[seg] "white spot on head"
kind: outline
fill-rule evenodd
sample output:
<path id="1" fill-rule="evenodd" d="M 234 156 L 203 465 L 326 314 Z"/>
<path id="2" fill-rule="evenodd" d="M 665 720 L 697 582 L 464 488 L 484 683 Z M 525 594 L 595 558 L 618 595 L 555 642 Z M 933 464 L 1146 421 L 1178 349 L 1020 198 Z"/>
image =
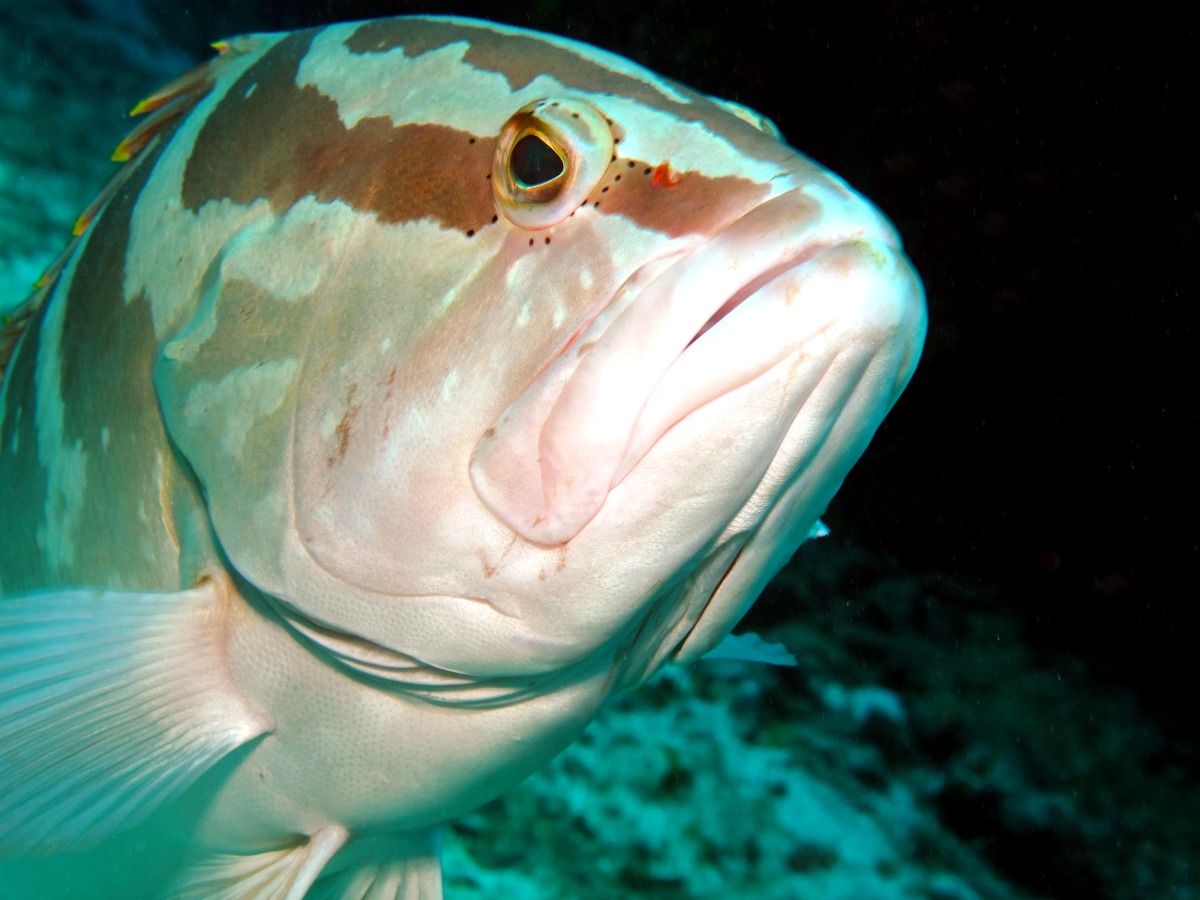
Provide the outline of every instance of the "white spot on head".
<path id="1" fill-rule="evenodd" d="M 319 526 L 326 529 L 331 529 L 336 526 L 335 519 L 332 511 L 327 504 L 321 504 L 314 509 L 312 514 L 314 523 Z"/>
<path id="2" fill-rule="evenodd" d="M 329 407 L 322 411 L 322 416 L 320 424 L 320 433 L 322 437 L 326 442 L 333 441 L 338 425 L 341 420 L 341 411 Z"/>
<path id="3" fill-rule="evenodd" d="M 441 396 L 443 401 L 448 401 L 453 398 L 454 390 L 459 377 L 459 372 L 457 368 L 451 370 L 444 378 L 441 385 Z"/>
<path id="4" fill-rule="evenodd" d="M 219 422 L 224 431 L 213 436 L 224 451 L 236 459 L 241 457 L 248 433 L 258 420 L 276 411 L 294 385 L 299 363 L 294 357 L 266 362 L 230 372 L 217 382 L 203 382 L 196 385 L 189 391 L 183 411 L 185 417 Z M 208 415 L 211 407 L 221 407 L 224 414 L 215 417 Z"/>
<path id="5" fill-rule="evenodd" d="M 280 218 L 264 216 L 250 223 L 229 240 L 223 253 L 221 271 L 222 281 L 244 280 L 278 300 L 291 301 L 307 297 L 317 289 L 323 277 L 336 266 L 343 256 L 346 238 L 351 232 L 358 213 L 342 200 L 324 203 L 309 195 L 296 203 Z"/>
<path id="6" fill-rule="evenodd" d="M 440 304 L 440 308 L 444 310 L 450 307 L 458 297 L 461 284 L 456 284 L 453 288 L 445 293 L 441 299 Z"/>
<path id="7" fill-rule="evenodd" d="M 409 434 L 420 435 L 426 433 L 430 425 L 430 416 L 426 410 L 415 405 L 408 408 L 405 418 L 404 427 Z"/>

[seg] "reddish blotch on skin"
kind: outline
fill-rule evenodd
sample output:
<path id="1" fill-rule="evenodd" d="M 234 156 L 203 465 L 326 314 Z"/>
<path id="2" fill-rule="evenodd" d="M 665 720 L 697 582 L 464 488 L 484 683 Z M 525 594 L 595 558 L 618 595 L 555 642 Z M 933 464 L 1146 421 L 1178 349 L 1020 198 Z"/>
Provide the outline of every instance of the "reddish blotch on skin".
<path id="1" fill-rule="evenodd" d="M 680 184 L 682 180 L 682 174 L 676 170 L 672 168 L 669 162 L 664 161 L 655 168 L 652 178 L 652 185 L 659 187 L 674 188 Z"/>

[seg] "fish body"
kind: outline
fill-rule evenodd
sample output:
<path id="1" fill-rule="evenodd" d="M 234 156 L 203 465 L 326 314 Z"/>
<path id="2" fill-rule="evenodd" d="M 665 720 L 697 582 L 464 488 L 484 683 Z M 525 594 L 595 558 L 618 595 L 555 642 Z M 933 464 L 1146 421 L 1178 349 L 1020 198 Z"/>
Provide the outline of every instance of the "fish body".
<path id="1" fill-rule="evenodd" d="M 455 18 L 394 18 L 221 41 L 217 59 L 138 105 L 150 118 L 117 149 L 124 169 L 76 229 L 82 233 L 22 312 L 0 398 L 0 881 L 28 897 L 82 889 L 94 896 L 440 896 L 436 827 L 515 784 L 576 737 L 612 692 L 637 685 L 664 663 L 693 661 L 721 643 L 766 583 L 807 535 L 915 369 L 925 331 L 924 294 L 890 223 L 839 179 L 787 146 L 767 120 L 739 105 L 706 97 L 595 47 L 506 26 Z"/>

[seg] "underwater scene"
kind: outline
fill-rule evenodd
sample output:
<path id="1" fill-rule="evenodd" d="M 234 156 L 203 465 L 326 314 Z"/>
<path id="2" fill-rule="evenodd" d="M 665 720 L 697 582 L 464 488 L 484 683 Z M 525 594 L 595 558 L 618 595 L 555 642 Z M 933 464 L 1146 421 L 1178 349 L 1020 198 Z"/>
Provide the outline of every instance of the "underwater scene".
<path id="1" fill-rule="evenodd" d="M 635 2 L 0 0 L 0 900 L 71 898 L 742 898 L 820 900 L 1187 900 L 1200 897 L 1200 723 L 1191 608 L 1200 558 L 1197 279 L 1200 203 L 1188 125 L 1198 107 L 1191 24 L 911 0 L 864 4 Z"/>

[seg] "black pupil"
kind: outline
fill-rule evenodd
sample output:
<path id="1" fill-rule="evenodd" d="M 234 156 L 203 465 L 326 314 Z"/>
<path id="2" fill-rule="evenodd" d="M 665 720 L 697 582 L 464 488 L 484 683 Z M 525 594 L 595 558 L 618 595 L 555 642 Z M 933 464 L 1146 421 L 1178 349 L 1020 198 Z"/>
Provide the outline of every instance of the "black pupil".
<path id="1" fill-rule="evenodd" d="M 510 157 L 510 170 L 515 180 L 525 187 L 535 187 L 551 181 L 560 175 L 564 169 L 562 161 L 558 155 L 544 140 L 533 134 L 527 134 L 518 141 L 513 148 Z"/>

